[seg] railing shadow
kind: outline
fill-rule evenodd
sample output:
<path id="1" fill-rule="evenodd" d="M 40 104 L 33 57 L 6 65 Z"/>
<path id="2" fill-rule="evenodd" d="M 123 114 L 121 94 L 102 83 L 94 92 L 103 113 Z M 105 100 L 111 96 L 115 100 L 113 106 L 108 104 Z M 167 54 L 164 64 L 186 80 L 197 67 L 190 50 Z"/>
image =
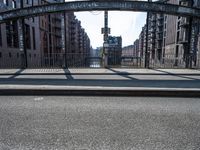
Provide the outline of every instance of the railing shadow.
<path id="1" fill-rule="evenodd" d="M 166 71 L 158 69 L 151 69 L 151 70 L 163 73 L 169 75 L 181 78 L 185 79 L 194 80 L 200 80 L 195 78 L 189 77 L 186 76 L 188 75 L 184 75 L 176 74 Z"/>
<path id="2" fill-rule="evenodd" d="M 14 73 L 10 78 L 9 76 L 9 79 L 13 79 L 20 75 L 25 69 L 19 69 L 18 71 Z"/>
<path id="3" fill-rule="evenodd" d="M 138 80 L 138 79 L 131 77 L 130 77 L 128 72 L 124 72 L 118 71 L 115 70 L 110 68 L 105 68 L 113 72 L 117 75 L 121 76 L 128 79 L 134 80 Z"/>
<path id="4" fill-rule="evenodd" d="M 64 70 L 66 78 L 69 80 L 74 80 L 73 75 L 72 77 L 71 73 L 68 68 L 64 68 L 63 70 Z"/>
<path id="5" fill-rule="evenodd" d="M 131 80 L 115 79 L 117 80 L 111 79 L 75 79 L 71 80 L 63 79 L 37 79 L 33 77 L 29 77 L 31 78 L 0 78 L 0 85 L 41 85 L 64 86 L 92 86 L 111 87 L 145 87 L 164 88 L 200 88 L 200 82 L 196 80 L 160 80 L 149 80 L 151 79 L 143 80 Z"/>

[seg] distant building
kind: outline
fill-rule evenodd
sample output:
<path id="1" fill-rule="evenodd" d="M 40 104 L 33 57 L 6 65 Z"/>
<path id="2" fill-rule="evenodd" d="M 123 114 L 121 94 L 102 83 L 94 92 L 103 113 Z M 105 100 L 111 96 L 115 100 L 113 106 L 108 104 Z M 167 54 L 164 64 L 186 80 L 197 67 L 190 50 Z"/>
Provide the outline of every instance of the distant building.
<path id="1" fill-rule="evenodd" d="M 130 46 L 123 47 L 122 52 L 122 57 L 133 57 L 134 55 L 134 45 L 128 45 Z"/>
<path id="2" fill-rule="evenodd" d="M 136 57 L 134 58 L 139 57 L 139 39 L 138 39 L 134 41 L 133 45 L 128 45 L 130 46 L 123 47 L 122 52 L 122 56 L 125 57 Z"/>
<path id="3" fill-rule="evenodd" d="M 133 46 L 134 44 L 134 49 L 133 56 L 138 58 L 139 56 L 140 58 L 139 53 L 139 39 L 137 39 L 135 40 Z"/>
<path id="4" fill-rule="evenodd" d="M 91 48 L 90 56 L 93 57 L 102 57 L 102 53 L 103 47 L 98 47 L 95 49 Z"/>
<path id="5" fill-rule="evenodd" d="M 142 29 L 142 30 L 139 36 L 139 57 L 143 59 L 144 59 L 145 53 L 145 40 L 146 38 L 145 37 L 146 33 L 145 32 L 146 30 L 145 25 Z"/>
<path id="6" fill-rule="evenodd" d="M 108 38 L 108 65 L 121 65 L 121 61 L 122 49 L 122 39 L 120 35 L 120 37 L 110 36 Z"/>

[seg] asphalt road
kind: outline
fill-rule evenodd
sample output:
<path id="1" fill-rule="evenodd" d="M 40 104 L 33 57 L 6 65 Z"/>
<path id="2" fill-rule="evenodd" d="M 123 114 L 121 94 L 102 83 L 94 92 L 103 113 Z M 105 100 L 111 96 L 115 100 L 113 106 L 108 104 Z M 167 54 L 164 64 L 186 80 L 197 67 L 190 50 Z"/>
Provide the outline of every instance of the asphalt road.
<path id="1" fill-rule="evenodd" d="M 0 150 L 40 150 L 38 149 L 45 150 L 49 149 L 54 150 L 113 150 L 200 150 L 200 99 L 168 98 L 149 98 L 117 97 L 15 97 L 7 97 L 0 97 Z"/>

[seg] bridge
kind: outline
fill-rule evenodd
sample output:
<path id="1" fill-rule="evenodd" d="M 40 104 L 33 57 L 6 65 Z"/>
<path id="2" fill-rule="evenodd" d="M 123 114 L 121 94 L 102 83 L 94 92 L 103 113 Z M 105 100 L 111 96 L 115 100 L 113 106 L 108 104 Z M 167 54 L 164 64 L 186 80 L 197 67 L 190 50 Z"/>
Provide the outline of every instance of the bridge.
<path id="1" fill-rule="evenodd" d="M 78 1 L 58 3 L 52 3 L 36 6 L 26 7 L 22 7 L 18 9 L 11 9 L 9 8 L 2 12 L 0 12 L 0 24 L 12 20 L 19 20 L 18 26 L 19 30 L 19 50 L 25 54 L 21 55 L 26 57 L 21 57 L 24 59 L 22 63 L 26 69 L 27 67 L 27 58 L 25 42 L 25 23 L 24 19 L 26 18 L 40 16 L 53 13 L 73 12 L 88 11 L 124 11 L 128 11 L 135 12 L 133 11 L 142 12 L 150 12 L 180 16 L 200 19 L 200 9 L 194 7 L 184 6 L 172 4 L 156 2 L 134 1 L 118 1 L 111 0 L 109 1 L 104 1 L 96 0 L 94 1 Z M 63 35 L 62 38 L 62 48 L 64 52 L 65 53 L 66 52 L 65 39 L 65 35 Z M 87 60 L 100 60 L 103 58 L 87 58 Z M 190 28 L 192 28 L 192 21 L 190 21 Z M 3 8 L 3 3 L 1 3 L 0 8 Z M 121 59 L 123 60 L 128 59 L 123 57 Z M 145 57 L 148 56 L 145 51 Z M 145 62 L 147 60 L 147 58 L 145 58 Z M 146 47 L 146 52 L 147 50 L 147 45 Z M 167 60 L 168 62 L 172 60 Z M 188 31 L 191 33 L 191 30 Z M 63 54 L 64 57 L 66 54 Z M 134 59 L 132 58 L 127 58 L 130 59 Z M 149 64 L 146 62 L 145 63 L 145 64 Z M 145 44 L 148 45 L 148 43 Z"/>
<path id="2" fill-rule="evenodd" d="M 100 10 L 98 11 L 104 10 L 115 11 L 113 10 L 124 11 L 132 11 L 149 12 L 162 13 L 181 16 L 190 16 L 198 18 L 200 18 L 200 9 L 189 7 L 177 5 L 154 2 L 134 1 L 77 1 L 73 2 L 54 3 L 37 6 L 29 7 L 17 9 L 13 9 L 5 11 L 0 13 L 0 23 L 2 23 L 9 20 L 29 17 L 42 15 L 50 13 L 64 12 L 62 11 L 69 12 L 89 11 Z"/>

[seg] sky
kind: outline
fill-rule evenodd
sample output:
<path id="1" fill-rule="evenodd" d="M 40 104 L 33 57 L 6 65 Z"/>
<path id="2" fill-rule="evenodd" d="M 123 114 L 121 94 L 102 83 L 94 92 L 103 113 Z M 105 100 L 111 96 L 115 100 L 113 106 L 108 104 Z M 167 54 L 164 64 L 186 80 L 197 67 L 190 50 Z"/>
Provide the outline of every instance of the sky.
<path id="1" fill-rule="evenodd" d="M 141 31 L 146 21 L 146 13 L 136 12 L 115 11 L 109 11 L 109 20 L 108 24 L 111 29 L 111 35 L 114 36 L 122 36 L 122 43 L 123 47 L 125 46 L 132 45 L 134 41 L 138 38 Z M 81 21 L 82 28 L 83 27 L 87 33 L 89 37 L 91 42 L 91 46 L 94 48 L 99 47 L 103 45 L 103 36 L 101 33 L 101 29 L 104 25 L 104 12 L 102 11 L 94 11 L 90 12 L 79 12 L 75 13 L 76 17 Z M 70 0 L 68 1 L 72 1 L 74 0 Z"/>

